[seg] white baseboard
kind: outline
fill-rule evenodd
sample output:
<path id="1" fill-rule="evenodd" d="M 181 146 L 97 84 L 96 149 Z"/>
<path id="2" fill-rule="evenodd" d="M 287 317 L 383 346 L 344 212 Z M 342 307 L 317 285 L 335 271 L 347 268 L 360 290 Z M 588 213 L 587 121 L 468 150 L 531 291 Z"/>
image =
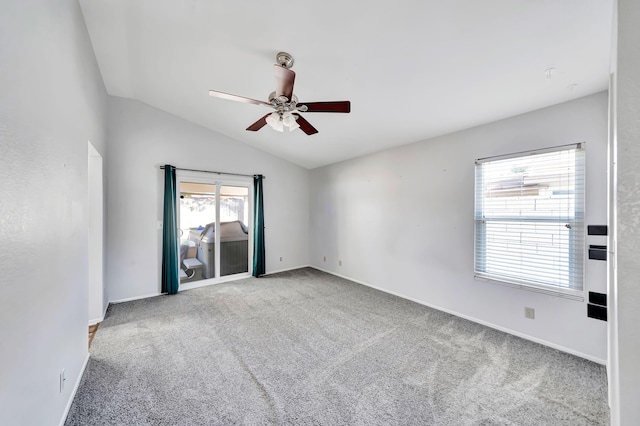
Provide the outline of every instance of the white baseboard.
<path id="1" fill-rule="evenodd" d="M 59 426 L 64 426 L 70 409 L 78 389 L 88 363 L 90 355 L 87 351 L 86 357 L 82 366 L 71 393 L 67 404 L 60 422 L 59 421 Z"/>
<path id="2" fill-rule="evenodd" d="M 285 272 L 298 269 L 309 267 L 314 267 L 310 265 L 300 265 L 302 266 L 298 266 L 287 268 L 271 271 L 266 272 L 264 276 L 278 273 Z"/>
<path id="3" fill-rule="evenodd" d="M 445 308 L 425 302 L 424 301 L 382 288 L 362 281 L 311 265 L 310 267 L 344 279 L 405 299 L 444 312 L 512 335 L 550 347 L 557 350 L 577 356 L 602 365 L 607 365 L 607 361 L 560 345 L 538 338 L 501 326 L 482 320 Z"/>
<path id="4" fill-rule="evenodd" d="M 89 320 L 89 321 L 88 325 L 91 326 L 102 322 L 106 316 L 106 313 L 110 302 L 108 302 L 105 307 L 103 313 L 103 314 L 101 317 Z"/>
<path id="5" fill-rule="evenodd" d="M 150 294 L 138 296 L 127 298 L 117 300 L 109 301 L 109 304 L 115 304 L 127 302 L 136 300 L 159 296 L 163 293 L 153 293 L 155 294 Z"/>
<path id="6" fill-rule="evenodd" d="M 100 323 L 104 320 L 104 314 L 102 317 L 96 318 L 89 320 L 88 325 L 91 326 Z"/>

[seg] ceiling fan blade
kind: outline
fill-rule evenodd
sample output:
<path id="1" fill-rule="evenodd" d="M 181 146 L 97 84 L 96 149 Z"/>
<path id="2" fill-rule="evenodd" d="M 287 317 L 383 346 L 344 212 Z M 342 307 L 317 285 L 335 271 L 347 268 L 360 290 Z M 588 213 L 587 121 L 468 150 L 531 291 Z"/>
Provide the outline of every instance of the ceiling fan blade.
<path id="1" fill-rule="evenodd" d="M 299 103 L 298 106 L 304 105 L 308 108 L 306 112 L 325 112 L 346 113 L 350 113 L 350 101 L 334 101 L 332 102 L 311 102 Z"/>
<path id="2" fill-rule="evenodd" d="M 259 130 L 267 124 L 266 119 L 271 113 L 269 113 L 264 116 L 251 125 L 245 130 L 250 131 L 257 131 Z"/>
<path id="3" fill-rule="evenodd" d="M 298 114 L 292 114 L 296 116 L 297 116 L 297 122 L 299 125 L 301 130 L 307 134 L 307 135 L 311 135 L 319 132 L 318 131 L 318 130 L 313 127 L 309 122 L 300 115 Z"/>
<path id="4" fill-rule="evenodd" d="M 282 66 L 275 64 L 274 67 L 275 81 L 276 93 L 276 97 L 285 96 L 290 101 L 293 95 L 293 90 L 295 78 L 295 72 Z"/>
<path id="5" fill-rule="evenodd" d="M 226 93 L 212 90 L 209 90 L 209 95 L 211 96 L 229 100 L 237 101 L 247 103 L 258 105 L 272 106 L 270 103 L 241 96 Z"/>

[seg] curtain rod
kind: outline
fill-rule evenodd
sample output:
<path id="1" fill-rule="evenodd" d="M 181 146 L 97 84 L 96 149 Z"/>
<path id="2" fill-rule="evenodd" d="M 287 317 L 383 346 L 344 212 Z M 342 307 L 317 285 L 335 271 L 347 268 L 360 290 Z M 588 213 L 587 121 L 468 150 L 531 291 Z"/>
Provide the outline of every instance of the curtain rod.
<path id="1" fill-rule="evenodd" d="M 226 175 L 239 176 L 250 177 L 261 176 L 258 174 L 252 175 L 244 174 L 232 173 L 213 171 L 202 170 L 192 169 L 188 169 L 175 167 L 176 170 L 185 171 L 200 172 L 205 173 L 209 173 L 221 175 Z M 159 169 L 165 169 L 165 165 L 161 165 Z M 262 175 L 263 179 L 266 179 L 266 177 Z"/>

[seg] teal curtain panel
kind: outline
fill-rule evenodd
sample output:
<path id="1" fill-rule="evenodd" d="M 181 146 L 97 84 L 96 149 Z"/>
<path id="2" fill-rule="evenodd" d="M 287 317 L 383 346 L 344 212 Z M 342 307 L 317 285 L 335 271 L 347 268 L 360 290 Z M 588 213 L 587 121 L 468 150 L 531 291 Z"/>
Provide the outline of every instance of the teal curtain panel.
<path id="1" fill-rule="evenodd" d="M 165 165 L 164 194 L 163 229 L 162 275 L 162 293 L 177 294 L 179 286 L 178 259 L 177 219 L 176 210 L 176 168 L 170 165 Z"/>
<path id="2" fill-rule="evenodd" d="M 265 250 L 264 227 L 263 194 L 263 175 L 254 175 L 254 242 L 253 265 L 253 276 L 258 277 L 265 274 Z"/>

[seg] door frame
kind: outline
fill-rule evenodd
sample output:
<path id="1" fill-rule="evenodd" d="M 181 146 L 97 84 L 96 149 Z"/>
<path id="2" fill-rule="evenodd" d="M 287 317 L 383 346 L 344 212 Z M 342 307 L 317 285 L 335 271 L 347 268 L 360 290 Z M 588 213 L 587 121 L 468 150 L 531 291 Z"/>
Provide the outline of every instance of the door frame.
<path id="1" fill-rule="evenodd" d="M 90 141 L 88 141 L 88 167 L 87 171 L 88 179 L 87 196 L 88 210 L 87 217 L 88 239 L 88 324 L 92 325 L 103 322 L 108 304 L 104 280 L 104 181 L 103 170 L 104 162 L 102 156 Z"/>

